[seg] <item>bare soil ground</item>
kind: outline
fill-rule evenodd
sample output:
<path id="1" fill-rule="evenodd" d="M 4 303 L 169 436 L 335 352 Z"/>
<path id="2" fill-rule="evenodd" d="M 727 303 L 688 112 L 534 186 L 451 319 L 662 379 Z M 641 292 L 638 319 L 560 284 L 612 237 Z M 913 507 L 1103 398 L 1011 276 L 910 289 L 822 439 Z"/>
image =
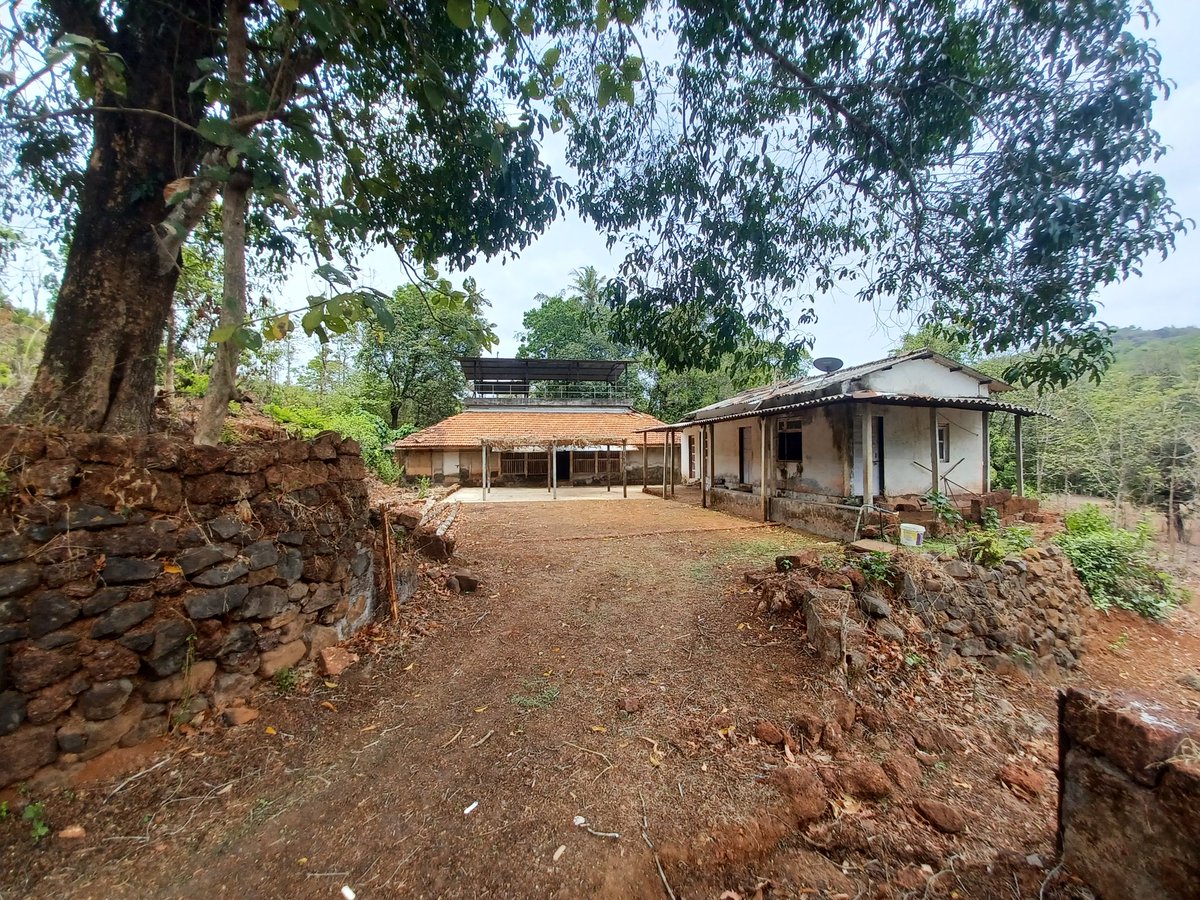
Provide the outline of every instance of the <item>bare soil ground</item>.
<path id="1" fill-rule="evenodd" d="M 463 508 L 457 528 L 460 560 L 484 581 L 474 597 L 445 594 L 435 569 L 396 625 L 374 627 L 354 641 L 364 660 L 336 680 L 313 676 L 286 694 L 263 693 L 258 721 L 236 729 L 209 727 L 111 762 L 89 784 L 9 799 L 10 813 L 0 824 L 0 897 L 336 897 L 347 884 L 361 897 L 712 897 L 991 897 L 1037 897 L 1054 859 L 1054 684 L 1047 680 L 1003 682 L 971 666 L 945 672 L 882 653 L 862 691 L 878 688 L 879 703 L 856 717 L 838 686 L 818 672 L 794 622 L 759 618 L 740 573 L 816 542 L 802 535 L 675 503 L 481 504 Z M 1200 634 L 1193 612 L 1163 626 L 1122 614 L 1097 618 L 1080 679 L 1163 693 L 1194 706 L 1198 695 L 1175 680 L 1200 665 Z M 776 774 L 797 765 L 817 773 L 830 801 L 820 820 L 797 829 Z M 854 765 L 900 759 L 916 771 L 911 784 L 864 803 L 846 789 Z M 17 811 L 27 799 L 42 801 L 49 828 L 83 825 L 85 838 L 32 840 Z M 914 810 L 921 800 L 942 800 L 962 814 L 966 828 L 946 835 Z M 846 723 L 845 749 L 816 748 L 802 738 L 804 722 Z M 753 737 L 764 720 L 799 736 L 795 753 Z M 1011 789 L 996 778 L 1006 763 L 1031 773 L 1032 790 Z"/>

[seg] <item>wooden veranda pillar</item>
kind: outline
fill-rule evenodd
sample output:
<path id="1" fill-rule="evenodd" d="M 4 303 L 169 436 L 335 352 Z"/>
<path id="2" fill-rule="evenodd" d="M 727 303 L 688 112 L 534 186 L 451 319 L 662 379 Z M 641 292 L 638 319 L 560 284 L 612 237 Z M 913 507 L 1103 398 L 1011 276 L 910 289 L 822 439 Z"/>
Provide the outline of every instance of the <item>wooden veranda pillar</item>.
<path id="1" fill-rule="evenodd" d="M 645 493 L 648 486 L 648 432 L 643 432 L 642 453 L 642 489 Z"/>
<path id="2" fill-rule="evenodd" d="M 869 403 L 862 403 L 862 468 L 863 506 L 867 507 L 873 505 L 874 492 L 873 487 L 873 449 L 872 420 Z"/>
<path id="3" fill-rule="evenodd" d="M 622 446 L 620 460 L 622 475 L 622 488 L 623 498 L 628 498 L 628 481 L 627 458 L 627 441 L 623 441 Z"/>
<path id="4" fill-rule="evenodd" d="M 481 470 L 481 499 L 486 501 L 487 497 L 487 471 L 488 467 L 487 448 L 487 444 L 481 442 L 481 457 L 482 461 Z"/>
<path id="5" fill-rule="evenodd" d="M 764 523 L 769 520 L 769 501 L 767 471 L 768 457 L 768 440 L 767 421 L 765 417 L 760 417 L 759 421 L 760 427 L 760 507 L 761 519 Z"/>
<path id="6" fill-rule="evenodd" d="M 939 453 L 938 442 L 937 411 L 936 407 L 930 407 L 929 414 L 930 426 L 930 467 L 932 479 L 931 492 L 940 492 Z"/>
<path id="7" fill-rule="evenodd" d="M 606 491 L 611 492 L 612 485 L 611 470 L 611 445 L 605 445 Z"/>
<path id="8" fill-rule="evenodd" d="M 676 431 L 670 431 L 670 445 L 669 449 L 670 463 L 670 492 L 672 497 L 674 497 L 677 477 L 676 466 Z"/>
<path id="9" fill-rule="evenodd" d="M 990 414 L 987 410 L 982 415 L 982 478 L 983 494 L 991 493 L 990 448 Z"/>
<path id="10" fill-rule="evenodd" d="M 706 454 L 708 458 L 708 472 L 710 496 L 710 506 L 715 488 L 715 424 L 710 423 L 705 434 L 705 440 Z"/>
<path id="11" fill-rule="evenodd" d="M 662 499 L 668 499 L 668 486 L 667 455 L 668 439 L 670 435 L 670 431 L 664 432 L 662 456 Z"/>
<path id="12" fill-rule="evenodd" d="M 1022 425 L 1022 415 L 1016 414 L 1014 418 L 1014 431 L 1016 460 L 1016 493 L 1018 497 L 1024 497 L 1024 459 Z"/>

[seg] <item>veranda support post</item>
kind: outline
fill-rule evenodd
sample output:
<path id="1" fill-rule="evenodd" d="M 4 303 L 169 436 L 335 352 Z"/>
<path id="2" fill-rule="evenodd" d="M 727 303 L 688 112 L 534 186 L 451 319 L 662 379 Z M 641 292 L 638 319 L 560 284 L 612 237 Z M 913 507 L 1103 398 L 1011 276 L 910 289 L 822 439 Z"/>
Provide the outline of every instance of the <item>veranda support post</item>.
<path id="1" fill-rule="evenodd" d="M 670 431 L 664 432 L 662 456 L 662 499 L 668 500 L 668 481 L 667 458 L 667 439 L 670 435 Z"/>
<path id="2" fill-rule="evenodd" d="M 929 415 L 930 423 L 930 465 L 932 476 L 932 492 L 936 493 L 940 491 L 939 482 L 939 465 L 940 461 L 938 443 L 937 412 L 936 407 L 930 407 Z"/>
<path id="3" fill-rule="evenodd" d="M 669 454 L 670 460 L 670 491 L 672 498 L 675 494 L 676 478 L 675 450 L 676 448 L 676 431 L 669 432 L 670 440 Z"/>
<path id="4" fill-rule="evenodd" d="M 760 507 L 761 519 L 764 523 L 769 519 L 769 497 L 767 489 L 767 472 L 768 452 L 767 421 L 765 417 L 760 417 Z"/>
<path id="5" fill-rule="evenodd" d="M 990 415 L 989 411 L 982 411 L 982 418 L 982 482 L 984 494 L 989 494 L 991 490 L 990 444 Z"/>
<path id="6" fill-rule="evenodd" d="M 863 403 L 862 408 L 862 459 L 863 507 L 870 507 L 873 503 L 874 494 L 873 485 L 873 449 L 872 420 L 869 404 Z"/>
<path id="7" fill-rule="evenodd" d="M 606 491 L 611 492 L 612 485 L 611 470 L 611 445 L 605 444 L 605 466 L 606 476 L 605 480 L 606 484 Z"/>
<path id="8" fill-rule="evenodd" d="M 648 486 L 648 433 L 643 431 L 642 459 L 642 488 L 644 494 Z"/>
<path id="9" fill-rule="evenodd" d="M 488 482 L 488 445 L 483 442 L 482 449 L 481 498 L 485 502 L 487 498 Z"/>
<path id="10" fill-rule="evenodd" d="M 1014 431 L 1016 460 L 1016 492 L 1018 497 L 1024 497 L 1025 493 L 1024 486 L 1024 459 L 1022 425 L 1022 418 L 1018 413 L 1014 418 Z"/>
<path id="11" fill-rule="evenodd" d="M 707 449 L 707 442 L 704 424 L 698 429 L 697 438 L 698 442 L 699 472 L 701 491 L 702 508 L 708 508 L 708 498 L 706 478 L 707 476 L 707 463 L 706 459 Z"/>
<path id="12" fill-rule="evenodd" d="M 622 472 L 622 488 L 623 498 L 628 498 L 628 481 L 627 458 L 627 441 L 623 441 L 620 460 Z"/>

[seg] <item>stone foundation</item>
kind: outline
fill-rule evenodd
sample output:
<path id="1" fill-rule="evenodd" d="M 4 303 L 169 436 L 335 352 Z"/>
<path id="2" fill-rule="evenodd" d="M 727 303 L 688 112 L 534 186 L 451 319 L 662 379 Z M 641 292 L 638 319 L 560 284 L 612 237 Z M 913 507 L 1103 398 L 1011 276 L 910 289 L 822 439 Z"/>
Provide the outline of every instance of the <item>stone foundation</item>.
<path id="1" fill-rule="evenodd" d="M 1170 710 L 1157 703 L 1137 696 L 1070 689 L 1060 697 L 1060 780 L 1059 841 L 1065 869 L 1088 884 L 1100 898 L 1158 898 L 1162 900 L 1183 900 L 1200 896 L 1200 758 L 1196 753 L 1200 732 L 1191 714 Z"/>
<path id="2" fill-rule="evenodd" d="M 170 728 L 242 701 L 259 683 L 318 654 L 369 620 L 374 606 L 373 536 L 359 445 L 328 432 L 309 442 L 287 440 L 232 447 L 198 447 L 164 435 L 129 438 L 108 435 L 48 433 L 26 427 L 0 427 L 0 455 L 9 482 L 0 517 L 0 787 L 27 779 L 48 765 L 67 771 L 115 746 L 131 746 L 163 734 Z"/>

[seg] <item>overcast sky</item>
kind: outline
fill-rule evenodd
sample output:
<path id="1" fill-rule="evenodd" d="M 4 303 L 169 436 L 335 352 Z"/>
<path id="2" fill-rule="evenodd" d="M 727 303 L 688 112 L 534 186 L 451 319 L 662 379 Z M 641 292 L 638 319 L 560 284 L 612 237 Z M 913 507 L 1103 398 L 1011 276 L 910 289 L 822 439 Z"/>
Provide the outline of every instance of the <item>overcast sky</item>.
<path id="1" fill-rule="evenodd" d="M 1156 111 L 1155 123 L 1171 152 L 1158 164 L 1181 214 L 1200 220 L 1200 54 L 1200 3 L 1195 0 L 1155 0 L 1162 23 L 1151 32 L 1161 48 L 1164 72 L 1179 85 Z M 522 315 L 538 292 L 554 293 L 566 287 L 574 269 L 592 264 L 603 274 L 613 274 L 620 260 L 606 250 L 602 236 L 572 213 L 555 222 L 517 261 L 479 263 L 470 271 L 491 303 L 491 316 L 502 342 L 496 350 L 503 356 L 515 353 Z M 1152 328 L 1200 324 L 1197 283 L 1200 278 L 1200 238 L 1194 233 L 1182 238 L 1175 253 L 1165 261 L 1151 259 L 1143 266 L 1143 276 L 1105 290 L 1100 296 L 1103 306 L 1099 318 L 1113 325 Z M 820 321 L 809 329 L 815 338 L 814 355 L 837 355 L 850 364 L 887 354 L 912 323 L 855 302 L 852 298 L 829 295 L 818 309 Z M 400 269 L 385 251 L 369 256 L 363 274 L 374 285 L 389 290 L 402 280 Z M 548 143 L 545 151 L 552 164 L 561 161 L 561 148 Z M 302 298 L 307 278 L 299 277 L 288 287 Z"/>

